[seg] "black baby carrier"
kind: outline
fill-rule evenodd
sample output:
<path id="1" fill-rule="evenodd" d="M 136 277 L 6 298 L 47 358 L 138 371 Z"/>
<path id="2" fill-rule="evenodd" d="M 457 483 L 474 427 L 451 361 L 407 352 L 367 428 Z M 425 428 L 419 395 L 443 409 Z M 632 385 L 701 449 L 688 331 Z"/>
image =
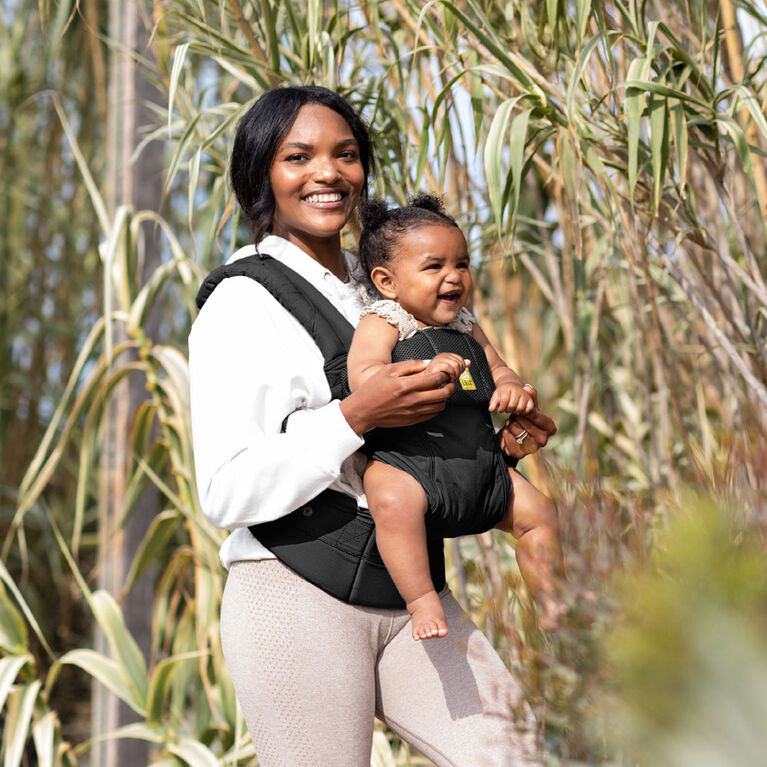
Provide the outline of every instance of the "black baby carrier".
<path id="1" fill-rule="evenodd" d="M 358 507 L 355 500 L 346 494 L 327 489 L 300 508 L 276 520 L 250 527 L 251 533 L 284 564 L 307 580 L 333 596 L 347 603 L 382 608 L 403 608 L 404 603 L 386 569 L 376 548 L 375 525 L 368 510 Z M 346 359 L 354 329 L 327 299 L 306 280 L 276 259 L 260 254 L 243 258 L 214 270 L 205 280 L 197 295 L 196 304 L 200 309 L 219 283 L 228 277 L 243 276 L 256 280 L 308 331 L 323 354 L 325 371 L 333 399 L 343 399 L 348 393 Z M 493 524 L 482 524 L 451 530 L 442 525 L 431 525 L 427 516 L 427 547 L 432 580 L 437 592 L 445 586 L 444 537 L 490 529 Z M 489 370 L 472 366 L 471 371 L 477 381 L 464 388 L 457 387 L 455 396 L 469 402 L 483 389 L 493 385 Z M 402 342 L 394 350 L 403 355 Z M 417 353 L 408 358 L 420 358 Z M 430 351 L 424 357 L 434 356 Z"/>

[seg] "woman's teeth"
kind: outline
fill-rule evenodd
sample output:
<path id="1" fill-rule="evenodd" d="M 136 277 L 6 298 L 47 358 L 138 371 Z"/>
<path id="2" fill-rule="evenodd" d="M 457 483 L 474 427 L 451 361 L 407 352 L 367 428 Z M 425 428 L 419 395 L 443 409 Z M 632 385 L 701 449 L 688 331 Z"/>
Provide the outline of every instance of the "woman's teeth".
<path id="1" fill-rule="evenodd" d="M 327 193 L 319 193 L 308 195 L 304 200 L 310 204 L 317 204 L 338 202 L 343 198 L 340 192 L 329 192 Z"/>

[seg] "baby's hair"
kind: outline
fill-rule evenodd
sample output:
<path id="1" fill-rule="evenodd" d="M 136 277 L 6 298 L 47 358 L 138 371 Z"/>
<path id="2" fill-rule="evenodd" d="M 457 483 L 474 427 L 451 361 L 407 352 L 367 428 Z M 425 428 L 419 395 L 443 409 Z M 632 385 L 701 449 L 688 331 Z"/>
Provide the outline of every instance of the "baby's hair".
<path id="1" fill-rule="evenodd" d="M 360 209 L 362 228 L 359 244 L 359 258 L 368 279 L 374 268 L 387 265 L 393 259 L 399 237 L 406 232 L 423 226 L 434 225 L 459 227 L 454 219 L 445 212 L 441 198 L 436 196 L 423 194 L 410 198 L 407 205 L 403 207 L 389 208 L 384 200 L 375 198 L 363 202 Z"/>

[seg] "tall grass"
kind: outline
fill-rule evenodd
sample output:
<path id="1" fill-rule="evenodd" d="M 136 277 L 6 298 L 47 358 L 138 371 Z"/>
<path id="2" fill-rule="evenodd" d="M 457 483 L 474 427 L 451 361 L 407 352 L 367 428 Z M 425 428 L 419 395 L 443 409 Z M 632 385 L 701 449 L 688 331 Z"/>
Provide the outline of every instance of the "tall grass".
<path id="1" fill-rule="evenodd" d="M 101 228 L 104 279 L 120 279 L 118 306 L 107 306 L 83 345 L 60 403 L 23 481 L 2 556 L 30 560 L 23 532 L 33 521 L 49 530 L 52 558 L 110 640 L 110 657 L 82 646 L 62 654 L 5 566 L 0 571 L 0 705 L 7 714 L 3 737 L 7 765 L 21 764 L 25 748 L 43 764 L 74 764 L 90 747 L 63 734 L 51 697 L 68 667 L 80 668 L 112 689 L 143 721 L 113 735 L 149 740 L 155 764 L 246 765 L 254 759 L 220 654 L 216 617 L 224 578 L 216 554 L 223 535 L 206 524 L 194 491 L 184 348 L 144 333 L 146 312 L 170 289 L 187 325 L 194 316 L 192 299 L 200 277 L 246 237 L 224 174 L 235 124 L 258 93 L 277 84 L 316 82 L 341 90 L 372 124 L 380 166 L 375 192 L 400 200 L 419 190 L 441 193 L 468 233 L 477 271 L 476 313 L 505 357 L 535 386 L 561 429 L 544 456 L 528 459 L 526 471 L 559 502 L 569 576 L 562 632 L 546 637 L 535 624 L 507 539 L 486 535 L 449 545 L 449 578 L 469 611 L 522 681 L 539 718 L 545 747 L 553 762 L 599 764 L 623 758 L 595 711 L 616 677 L 602 661 L 601 638 L 624 604 L 609 587 L 616 570 L 650 568 L 658 534 L 688 501 L 683 488 L 696 485 L 739 530 L 763 514 L 767 375 L 765 352 L 765 74 L 761 40 L 743 41 L 725 18 L 735 8 L 725 0 L 714 13 L 705 4 L 433 2 L 222 2 L 172 0 L 157 7 L 153 79 L 167 91 L 168 107 L 147 134 L 168 141 L 166 185 L 172 225 L 153 212 L 121 209 L 110 219 L 85 159 L 76 156 Z M 118 600 L 93 588 L 84 553 L 92 543 L 100 428 L 116 382 L 126 376 L 142 376 L 150 397 L 132 416 L 127 514 L 147 482 L 160 488 L 164 506 L 137 553 L 125 589 L 153 562 L 160 566 L 155 599 L 152 658 L 147 668 L 122 620 Z M 134 279 L 142 220 L 154 220 L 166 239 L 167 262 L 142 285 Z M 375 764 L 419 764 L 419 758 L 380 731 L 376 738 Z M 67 504 L 51 505 L 51 483 L 62 473 L 75 473 L 77 493 Z M 764 36 L 767 21 L 758 3 L 738 3 Z M 128 341 L 113 347 L 116 326 L 125 327 Z M 77 448 L 76 466 L 67 463 L 71 444 Z M 61 110 L 62 127 L 73 118 Z"/>

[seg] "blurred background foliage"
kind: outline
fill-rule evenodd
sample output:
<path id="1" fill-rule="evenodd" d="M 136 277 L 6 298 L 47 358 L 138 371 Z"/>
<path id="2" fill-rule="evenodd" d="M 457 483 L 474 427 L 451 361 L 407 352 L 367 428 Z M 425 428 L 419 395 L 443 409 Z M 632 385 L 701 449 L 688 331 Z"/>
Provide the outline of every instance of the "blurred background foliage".
<path id="1" fill-rule="evenodd" d="M 248 239 L 225 178 L 226 162 L 237 120 L 262 90 L 280 84 L 320 83 L 344 93 L 372 125 L 380 165 L 374 191 L 399 202 L 415 191 L 438 192 L 467 231 L 476 269 L 475 311 L 510 363 L 537 386 L 543 406 L 558 422 L 559 432 L 545 453 L 525 460 L 525 471 L 559 503 L 569 576 L 563 630 L 547 637 L 538 630 L 507 540 L 495 533 L 448 543 L 451 584 L 522 682 L 541 723 L 541 742 L 552 764 L 756 765 L 765 751 L 767 590 L 764 567 L 767 384 L 765 215 L 767 211 L 766 10 L 763 2 L 623 2 L 488 0 L 359 3 L 279 0 L 11 2 L 0 13 L 0 290 L 0 698 L 4 766 L 105 764 L 96 743 L 128 739 L 144 744 L 147 764 L 240 765 L 256 764 L 220 654 L 217 613 L 224 577 L 216 553 L 224 534 L 207 525 L 196 498 L 190 442 L 185 343 L 202 275 Z M 153 150 L 163 171 L 137 179 L 137 186 L 157 193 L 158 204 L 114 196 L 114 121 L 127 104 L 140 117 L 129 147 L 133 169 Z M 156 500 L 116 582 L 103 583 L 104 555 L 151 492 Z M 114 694 L 129 713 L 106 735 L 92 726 L 92 682 Z M 425 764 L 383 729 L 375 734 L 374 765 Z M 142 577 L 151 579 L 146 643 L 126 606 Z M 125 59 L 153 96 L 119 96 L 112 86 Z M 116 464 L 124 476 L 111 528 L 99 508 Z M 140 45 L 126 47 L 117 22 L 128 11 L 145 32 Z M 115 458 L 115 423 L 124 436 Z"/>

